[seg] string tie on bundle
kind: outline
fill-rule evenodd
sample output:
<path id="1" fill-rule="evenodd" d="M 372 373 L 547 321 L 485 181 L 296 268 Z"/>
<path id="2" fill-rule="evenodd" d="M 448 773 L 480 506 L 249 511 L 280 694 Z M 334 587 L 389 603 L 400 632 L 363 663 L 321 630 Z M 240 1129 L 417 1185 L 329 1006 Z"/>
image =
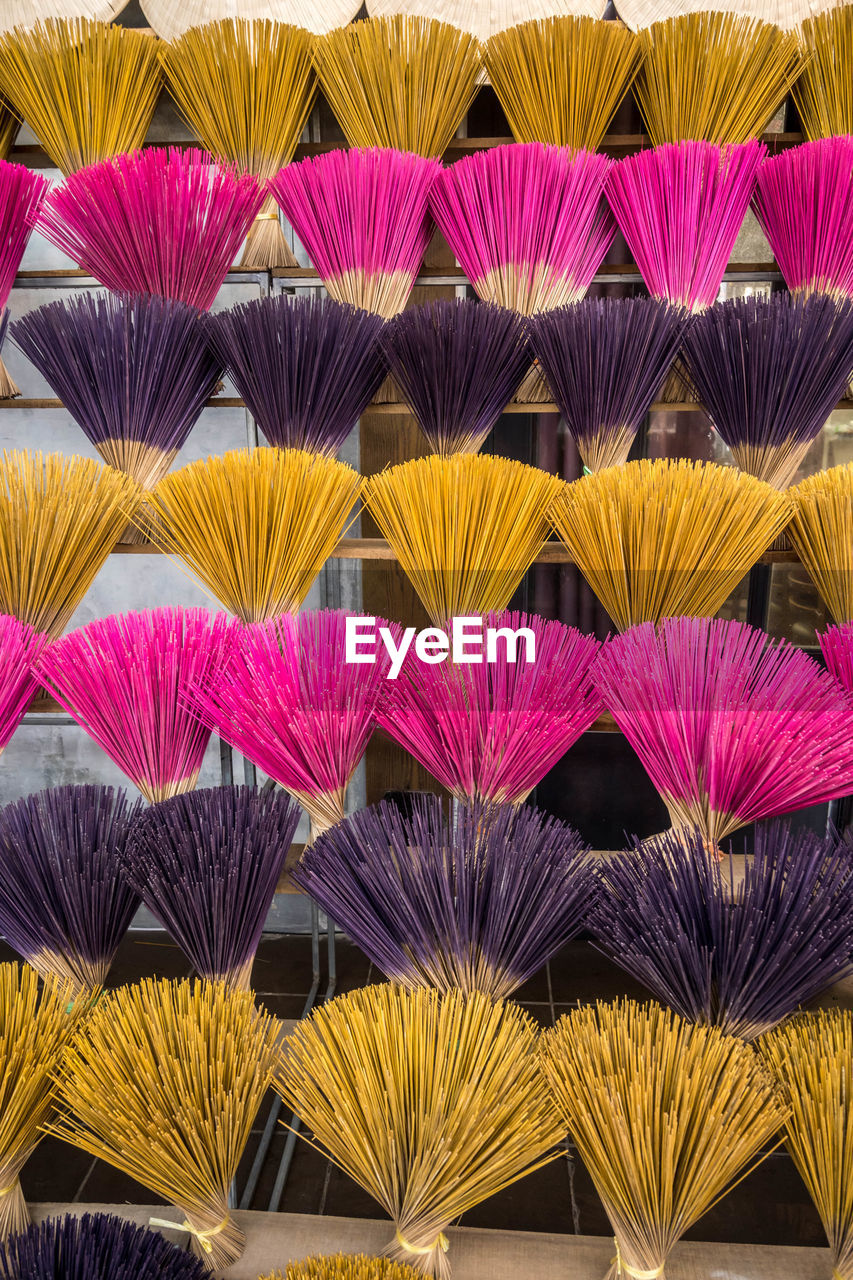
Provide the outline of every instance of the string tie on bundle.
<path id="1" fill-rule="evenodd" d="M 230 1220 L 227 1215 L 217 1226 L 209 1229 L 201 1230 L 196 1228 L 185 1219 L 181 1224 L 169 1220 L 154 1218 L 149 1219 L 149 1226 L 157 1226 L 180 1232 L 186 1232 L 195 1237 L 206 1254 L 211 1254 L 213 1247 L 210 1240 L 224 1230 Z"/>
<path id="2" fill-rule="evenodd" d="M 400 1231 L 396 1229 L 395 1236 L 397 1241 L 403 1249 L 412 1254 L 418 1256 L 425 1256 L 431 1254 L 439 1246 L 445 1254 L 449 1249 L 449 1240 L 443 1232 L 440 1232 L 437 1238 L 432 1245 L 424 1247 L 416 1246 L 407 1241 L 402 1235 Z"/>
<path id="3" fill-rule="evenodd" d="M 611 1264 L 615 1264 L 617 1269 L 617 1276 L 624 1276 L 632 1280 L 657 1280 L 663 1276 L 665 1264 L 660 1264 L 657 1268 L 650 1270 L 637 1269 L 630 1266 L 622 1257 L 618 1240 L 614 1237 L 614 1243 L 616 1251 L 615 1257 L 611 1260 Z"/>

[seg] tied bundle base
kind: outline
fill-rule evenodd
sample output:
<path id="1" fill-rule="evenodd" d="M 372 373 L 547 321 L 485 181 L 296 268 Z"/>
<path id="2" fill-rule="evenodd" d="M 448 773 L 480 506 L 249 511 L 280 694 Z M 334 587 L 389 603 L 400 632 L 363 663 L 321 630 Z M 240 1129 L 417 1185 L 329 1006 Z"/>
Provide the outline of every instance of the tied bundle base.
<path id="1" fill-rule="evenodd" d="M 0 357 L 0 400 L 11 399 L 19 397 L 21 393 L 8 371 L 7 367 Z"/>
<path id="2" fill-rule="evenodd" d="M 553 395 L 545 377 L 539 366 L 535 364 L 530 367 L 511 403 L 532 404 L 539 404 L 552 403 Z"/>
<path id="3" fill-rule="evenodd" d="M 249 229 L 240 266 L 247 270 L 269 270 L 281 267 L 293 268 L 300 265 L 289 245 L 280 222 L 277 203 L 274 196 L 270 195 L 265 200 L 260 212 Z"/>
<path id="4" fill-rule="evenodd" d="M 412 1240 L 402 1228 L 397 1228 L 394 1240 L 385 1252 L 390 1261 L 408 1265 L 418 1274 L 438 1280 L 450 1280 L 452 1269 L 448 1256 L 449 1244 L 443 1231 L 430 1243 L 423 1245 L 418 1243 L 417 1239 Z"/>
<path id="5" fill-rule="evenodd" d="M 17 1175 L 10 1185 L 0 1189 L 0 1241 L 5 1241 L 11 1236 L 26 1230 L 30 1223 L 30 1218 L 23 1192 Z"/>
<path id="6" fill-rule="evenodd" d="M 393 374 L 389 373 L 384 379 L 374 397 L 372 404 L 400 404 L 402 412 L 408 412 L 402 392 Z"/>

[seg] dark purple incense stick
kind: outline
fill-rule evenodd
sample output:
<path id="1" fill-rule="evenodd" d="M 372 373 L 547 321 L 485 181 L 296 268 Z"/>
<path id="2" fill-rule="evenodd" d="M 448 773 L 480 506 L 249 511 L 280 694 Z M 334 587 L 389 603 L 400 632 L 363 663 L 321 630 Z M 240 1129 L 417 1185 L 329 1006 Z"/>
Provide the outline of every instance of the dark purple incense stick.
<path id="1" fill-rule="evenodd" d="M 167 1241 L 163 1236 L 112 1215 L 88 1213 L 77 1219 L 69 1214 L 34 1225 L 0 1245 L 0 1280 L 202 1280 L 210 1274 L 203 1262 Z"/>

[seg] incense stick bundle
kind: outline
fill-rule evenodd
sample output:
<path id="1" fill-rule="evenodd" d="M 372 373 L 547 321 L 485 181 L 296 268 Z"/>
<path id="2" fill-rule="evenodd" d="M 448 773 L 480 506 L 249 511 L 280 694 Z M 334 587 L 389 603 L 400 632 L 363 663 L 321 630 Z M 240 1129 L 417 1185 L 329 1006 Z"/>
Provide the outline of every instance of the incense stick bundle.
<path id="1" fill-rule="evenodd" d="M 193 576 L 232 613 L 247 623 L 272 618 L 283 612 L 297 610 L 343 532 L 364 484 L 361 477 L 343 462 L 300 450 L 257 449 L 237 450 L 193 462 L 164 477 L 152 492 L 138 522 L 147 536 L 167 552 L 178 556 Z"/>
<path id="2" fill-rule="evenodd" d="M 846 622 L 827 628 L 818 638 L 822 655 L 828 669 L 836 680 L 849 694 L 853 694 L 853 624 Z"/>
<path id="3" fill-rule="evenodd" d="M 635 437 L 679 350 L 689 317 L 683 311 L 654 298 L 588 298 L 576 304 L 541 313 L 529 321 L 529 341 L 587 470 L 597 471 L 626 462 Z"/>
<path id="4" fill-rule="evenodd" d="M 262 19 L 298 24 L 314 34 L 321 34 L 353 20 L 360 7 L 357 0 L 250 0 L 239 7 Z M 152 27 L 163 40 L 174 40 L 191 29 L 230 16 L 235 8 L 231 0 L 183 0 L 179 5 L 173 0 L 144 0 L 144 12 Z"/>
<path id="5" fill-rule="evenodd" d="M 13 325 L 13 339 L 18 347 L 43 376 L 106 463 L 130 476 L 145 491 L 166 475 L 219 381 L 223 369 L 209 348 L 207 335 L 196 310 L 184 303 L 157 297 L 82 294 L 66 302 L 57 300 L 28 313 Z"/>
<path id="6" fill-rule="evenodd" d="M 28 171 L 24 166 L 7 163 L 5 159 L 0 159 L 0 351 L 2 347 L 8 321 L 7 305 L 15 279 L 32 232 L 32 225 L 49 188 L 49 181 L 42 176 Z M 0 399 L 16 397 L 20 392 L 0 359 Z"/>
<path id="7" fill-rule="evenodd" d="M 143 145 L 161 87 L 155 40 L 146 32 L 80 18 L 47 20 L 0 35 L 0 83 L 9 102 L 31 128 L 51 161 L 66 175 Z"/>
<path id="8" fill-rule="evenodd" d="M 38 681 L 34 673 L 35 663 L 46 639 L 13 616 L 0 614 L 0 754 L 11 739 L 38 688 Z"/>
<path id="9" fill-rule="evenodd" d="M 602 706 L 591 675 L 599 650 L 597 640 L 555 620 L 547 621 L 535 615 L 507 611 L 488 615 L 482 620 L 487 634 L 487 661 L 427 664 L 410 649 L 398 676 L 386 687 L 376 715 L 379 726 L 419 761 L 457 800 L 486 806 L 520 803 L 594 721 Z M 495 633 L 494 652 L 488 650 L 488 629 Z"/>
<path id="10" fill-rule="evenodd" d="M 766 146 L 758 141 L 723 147 L 701 141 L 689 141 L 640 152 L 626 158 L 611 168 L 607 184 L 607 198 L 634 259 L 652 296 L 696 312 L 715 302 L 733 248 L 745 216 Z"/>
<path id="11" fill-rule="evenodd" d="M 531 363 L 519 317 L 512 311 L 466 299 L 436 301 L 404 311 L 384 328 L 380 342 L 393 376 L 433 452 L 443 456 L 458 453 L 477 452 L 520 385 Z"/>
<path id="12" fill-rule="evenodd" d="M 853 134 L 853 92 L 846 70 L 853 58 L 853 16 L 848 6 L 837 4 L 818 14 L 806 18 L 798 28 L 799 45 L 804 64 L 803 69 L 793 88 L 793 93 L 805 139 L 810 140 Z"/>
<path id="13" fill-rule="evenodd" d="M 309 256 L 331 298 L 389 318 L 404 309 L 434 229 L 428 206 L 428 194 L 441 167 L 438 161 L 388 149 L 336 150 L 286 167 L 270 181 L 270 188 Z"/>
<path id="14" fill-rule="evenodd" d="M 753 858 L 747 858 L 742 882 L 736 883 L 733 861 L 721 864 L 699 830 L 665 832 L 606 862 L 600 871 L 603 890 L 592 907 L 592 929 L 600 948 L 662 1001 L 688 1020 L 719 1026 L 725 1033 L 751 1039 L 775 1026 L 830 985 L 850 974 L 853 951 L 853 857 L 848 846 L 805 830 L 793 832 L 786 823 L 776 822 L 756 827 Z"/>
<path id="15" fill-rule="evenodd" d="M 441 172 L 430 192 L 430 205 L 436 222 L 480 299 L 527 315 L 582 298 L 615 235 L 614 223 L 602 198 L 611 161 L 601 155 L 532 143 L 497 147 L 458 161 Z"/>
<path id="16" fill-rule="evenodd" d="M 339 1167 L 374 1197 L 392 1219 L 396 1236 L 386 1252 L 393 1260 L 409 1263 L 419 1274 L 447 1280 L 451 1271 L 445 1230 L 462 1213 L 553 1159 L 552 1149 L 561 1136 L 560 1124 L 538 1078 L 537 1033 L 530 1016 L 511 1003 L 495 1002 L 477 992 L 469 996 L 386 985 L 360 989 L 329 1002 L 298 1025 L 287 1041 L 275 1087 Z"/>
<path id="17" fill-rule="evenodd" d="M 853 1091 L 853 1014 L 847 1009 L 832 1009 L 803 1014 L 764 1037 L 759 1047 L 763 1057 L 791 1101 L 791 1111 L 785 1126 L 786 1145 L 818 1211 L 829 1242 L 834 1278 L 848 1280 L 853 1276 Z"/>
<path id="18" fill-rule="evenodd" d="M 715 614 L 769 544 L 786 528 L 791 514 L 791 500 L 768 485 L 732 468 L 682 459 L 660 459 L 631 462 L 590 475 L 564 487 L 550 509 L 550 518 L 584 576 L 618 629 L 682 614 L 699 616 Z"/>
<path id="19" fill-rule="evenodd" d="M 0 970 L 0 1156 L 0 1242 L 27 1228 L 29 1217 L 18 1177 L 42 1137 L 42 1129 L 53 1113 L 56 1090 L 53 1073 L 80 1016 L 82 1002 L 69 1006 L 70 990 L 48 981 L 40 988 L 36 971 L 24 965 L 2 964 Z"/>
<path id="20" fill-rule="evenodd" d="M 808 142 L 766 159 L 758 171 L 753 207 L 790 291 L 827 293 L 836 298 L 853 297 L 853 137 L 844 136 Z"/>
<path id="21" fill-rule="evenodd" d="M 250 989 L 252 967 L 264 925 L 300 816 L 298 807 L 285 793 L 259 793 L 256 788 L 225 786 L 191 792 L 156 805 L 136 824 L 126 852 L 125 873 L 148 909 L 154 914 L 190 961 L 197 975 L 245 990 Z"/>
<path id="22" fill-rule="evenodd" d="M 172 1280 L 205 1280 L 207 1273 L 199 1261 L 166 1240 L 159 1234 L 112 1215 L 87 1213 L 78 1218 L 69 1213 L 60 1217 L 50 1218 L 10 1238 L 4 1245 L 0 1242 L 0 1280 L 79 1280 Z"/>
<path id="23" fill-rule="evenodd" d="M 761 1151 L 785 1121 L 790 1108 L 758 1054 L 749 1046 L 715 1028 L 691 1025 L 658 1005 L 626 1001 L 579 1008 L 560 1018 L 556 1026 L 542 1036 L 542 1065 L 560 1111 L 615 1231 L 616 1256 L 609 1277 L 663 1277 L 669 1253 L 680 1238 L 752 1165 L 760 1163 Z"/>
<path id="24" fill-rule="evenodd" d="M 5 102 L 0 99 L 0 159 L 8 161 L 14 143 L 20 129 L 20 122 Z"/>
<path id="25" fill-rule="evenodd" d="M 389 663 L 383 647 L 372 664 L 346 661 L 346 613 L 319 609 L 245 628 L 226 661 L 192 691 L 197 714 L 224 739 L 292 794 L 311 816 L 313 834 L 343 819 L 346 788 L 368 745 Z"/>
<path id="26" fill-rule="evenodd" d="M 843 623 L 853 620 L 853 464 L 849 463 L 819 472 L 803 480 L 789 492 L 794 504 L 794 510 L 788 533 L 797 552 L 834 620 Z"/>
<path id="27" fill-rule="evenodd" d="M 57 1087 L 61 1109 L 47 1131 L 105 1161 L 179 1207 L 186 1217 L 182 1229 L 189 1232 L 192 1250 L 210 1272 L 229 1266 L 241 1256 L 246 1237 L 230 1216 L 228 1195 L 254 1121 L 280 1057 L 278 1021 L 254 1005 L 251 994 L 235 991 L 217 983 L 146 981 L 113 991 L 97 1004 L 64 1056 Z"/>
<path id="28" fill-rule="evenodd" d="M 128 0 L 6 0 L 0 20 L 0 32 L 4 33 L 18 27 L 29 27 L 39 20 L 50 18 L 84 17 L 106 23 L 117 17 L 126 7 Z"/>
<path id="29" fill-rule="evenodd" d="M 409 987 L 428 986 L 447 991 L 479 992 L 496 999 L 505 998 L 531 977 L 584 925 L 596 891 L 596 879 L 585 846 L 573 828 L 530 808 L 506 806 L 485 814 L 479 806 L 460 805 L 451 823 L 445 821 L 440 796 L 414 796 L 407 817 L 390 801 L 356 812 L 306 849 L 292 873 L 292 880 L 321 906 L 389 979 Z"/>
<path id="30" fill-rule="evenodd" d="M 260 1280 L 417 1280 L 419 1273 L 407 1265 L 384 1258 L 355 1255 L 337 1254 L 337 1255 L 309 1257 L 299 1262 L 289 1262 L 284 1271 L 276 1270 Z"/>
<path id="31" fill-rule="evenodd" d="M 101 618 L 60 638 L 41 654 L 37 668 L 39 679 L 152 804 L 195 788 L 210 734 L 198 720 L 192 708 L 191 689 L 225 660 L 235 629 L 224 613 L 211 618 L 205 608 L 185 609 L 168 607 Z"/>
<path id="32" fill-rule="evenodd" d="M 719 303 L 696 318 L 684 336 L 684 357 L 689 379 L 719 435 L 732 451 L 738 467 L 781 490 L 791 483 L 805 456 L 845 392 L 853 367 L 853 302 L 836 301 L 826 295 L 805 297 L 785 293 L 762 297 L 738 298 Z"/>
<path id="33" fill-rule="evenodd" d="M 641 57 L 638 39 L 619 22 L 603 22 L 587 16 L 564 16 L 542 17 L 513 25 L 492 35 L 485 44 L 483 56 L 487 74 L 504 111 L 516 143 L 537 142 L 591 151 L 597 150 L 618 107 L 628 91 L 640 65 Z"/>
<path id="34" fill-rule="evenodd" d="M 204 311 L 210 307 L 264 199 L 256 178 L 214 161 L 207 153 L 196 149 L 150 148 L 94 164 L 71 175 L 46 198 L 36 224 L 38 231 L 109 289 L 119 293 L 150 294 L 181 300 Z"/>
<path id="35" fill-rule="evenodd" d="M 334 456 L 379 388 L 387 371 L 378 340 L 383 324 L 379 316 L 325 298 L 279 295 L 249 301 L 210 318 L 209 340 L 269 443 L 280 449 L 298 449 Z"/>
<path id="36" fill-rule="evenodd" d="M 10 614 L 53 639 L 62 633 L 136 509 L 141 495 L 133 480 L 117 471 L 86 458 L 18 451 L 5 451 L 0 462 L 0 613 Z"/>
<path id="37" fill-rule="evenodd" d="M 710 846 L 746 823 L 789 812 L 849 793 L 853 779 L 853 743 L 849 735 L 850 707 L 846 697 L 829 674 L 802 651 L 783 641 L 768 643 L 764 632 L 737 621 L 668 617 L 656 628 L 647 622 L 614 639 L 603 650 L 593 674 L 604 702 L 640 759 L 668 809 L 675 828 L 699 828 Z"/>
<path id="38" fill-rule="evenodd" d="M 171 96 L 203 147 L 219 160 L 235 164 L 242 173 L 252 173 L 263 185 L 291 160 L 315 99 L 316 85 L 312 62 L 313 39 L 309 30 L 280 21 L 230 17 L 193 26 L 171 44 L 164 45 L 160 57 Z M 241 265 L 250 270 L 297 265 L 279 223 L 275 199 L 270 195 L 249 231 Z"/>
<path id="39" fill-rule="evenodd" d="M 103 986 L 117 951 L 140 901 L 123 876 L 122 859 L 132 826 L 141 814 L 142 801 L 129 806 L 124 792 L 107 786 L 60 786 L 33 794 L 0 809 L 0 857 L 4 869 L 0 884 L 0 928 L 6 941 L 47 981 L 53 979 L 69 988 L 73 998 L 88 1000 Z"/>
<path id="40" fill-rule="evenodd" d="M 541 471 L 512 460 L 477 454 L 455 454 L 448 457 L 429 456 L 395 466 L 371 477 L 366 483 L 364 500 L 433 621 L 440 627 L 452 617 L 474 615 L 504 609 L 548 535 L 548 514 L 561 492 L 562 481 Z"/>
<path id="41" fill-rule="evenodd" d="M 481 62 L 478 41 L 471 35 L 443 21 L 400 13 L 390 17 L 373 17 L 335 29 L 315 42 L 314 59 L 322 91 L 350 147 L 388 147 L 426 157 L 441 157 L 476 96 Z"/>

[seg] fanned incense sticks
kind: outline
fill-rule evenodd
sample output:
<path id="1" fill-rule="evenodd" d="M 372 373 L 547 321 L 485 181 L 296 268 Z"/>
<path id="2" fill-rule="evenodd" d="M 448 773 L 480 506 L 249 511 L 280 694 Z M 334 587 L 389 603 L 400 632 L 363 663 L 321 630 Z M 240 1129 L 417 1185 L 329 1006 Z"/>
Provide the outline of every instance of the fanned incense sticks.
<path id="1" fill-rule="evenodd" d="M 247 623 L 266 620 L 286 611 L 296 611 L 343 532 L 363 485 L 363 479 L 345 463 L 301 450 L 262 448 L 253 450 L 237 450 L 194 462 L 166 476 L 148 496 L 148 507 L 139 520 L 144 531 L 168 552 L 177 555 L 196 578 L 231 612 Z"/>
<path id="2" fill-rule="evenodd" d="M 434 622 L 439 626 L 456 616 L 478 615 L 505 607 L 546 538 L 549 526 L 548 514 L 564 486 L 558 478 L 519 462 L 485 455 L 457 454 L 444 458 L 435 455 L 401 464 L 370 477 L 365 488 L 365 502 Z"/>
<path id="3" fill-rule="evenodd" d="M 190 694 L 197 681 L 205 679 L 225 658 L 234 635 L 233 626 L 223 613 L 211 618 L 205 609 L 164 608 L 104 617 L 66 635 L 43 651 L 37 667 L 39 679 L 152 804 L 195 788 L 210 733 L 193 713 Z"/>
<path id="4" fill-rule="evenodd" d="M 660 459 L 631 462 L 587 476 L 564 488 L 550 509 L 551 521 L 598 598 L 620 631 L 641 622 L 679 615 L 714 615 L 763 552 L 786 527 L 792 510 L 789 499 L 763 482 L 733 468 L 687 460 Z"/>
<path id="5" fill-rule="evenodd" d="M 462 452 L 477 452 L 521 383 L 531 363 L 519 317 L 511 311 L 467 299 L 439 300 L 406 310 L 386 326 L 380 339 L 394 379 L 434 453 L 445 455 Z"/>
<path id="6" fill-rule="evenodd" d="M 241 0 L 240 8 L 244 17 L 270 20 L 299 25 L 316 34 L 320 34 L 351 21 L 360 8 L 358 0 Z M 144 12 L 152 27 L 163 40 L 174 40 L 190 29 L 231 16 L 235 7 L 230 0 L 183 0 L 177 5 L 174 0 L 144 0 Z"/>
<path id="7" fill-rule="evenodd" d="M 451 1273 L 445 1229 L 464 1212 L 549 1161 L 563 1131 L 538 1077 L 536 1028 L 528 1015 L 512 1003 L 494 1002 L 480 993 L 439 995 L 431 990 L 384 985 L 365 988 L 333 1000 L 298 1025 L 287 1041 L 275 1087 L 339 1167 L 374 1197 L 392 1219 L 396 1236 L 386 1252 L 394 1260 L 408 1263 L 420 1274 L 446 1280 Z"/>
<path id="8" fill-rule="evenodd" d="M 738 621 L 667 617 L 656 631 L 651 622 L 635 627 L 606 645 L 593 672 L 601 695 L 662 797 L 676 828 L 698 828 L 711 845 L 742 825 L 848 794 L 853 780 L 853 741 L 850 737 L 850 705 L 831 676 L 801 650 L 783 641 L 768 643 L 765 633 Z"/>
<path id="9" fill-rule="evenodd" d="M 528 330 L 530 343 L 587 470 L 596 471 L 626 462 L 636 434 L 679 351 L 687 323 L 686 313 L 654 298 L 588 298 L 574 305 L 543 312 L 531 319 Z"/>
<path id="10" fill-rule="evenodd" d="M 456 162 L 441 173 L 431 190 L 430 203 L 435 220 L 479 297 L 526 315 L 574 301 L 583 297 L 616 231 L 602 198 L 611 162 L 603 155 L 532 143 L 497 147 Z"/>
<path id="11" fill-rule="evenodd" d="M 388 149 L 336 150 L 286 167 L 270 182 L 270 187 L 332 298 L 389 318 L 404 308 L 433 231 L 428 202 L 429 192 L 441 167 L 438 161 Z"/>
<path id="12" fill-rule="evenodd" d="M 602 950 L 665 1003 L 690 1021 L 717 1025 L 726 1033 L 751 1039 L 766 1031 L 850 972 L 853 949 L 853 849 L 834 840 L 776 822 L 756 827 L 753 858 L 746 858 L 743 879 L 738 883 L 733 862 L 721 865 L 700 831 L 667 832 L 644 841 L 601 867 L 602 890 L 593 907 L 592 928 Z"/>
<path id="13" fill-rule="evenodd" d="M 0 159 L 7 161 L 20 128 L 20 122 L 8 106 L 0 98 Z"/>
<path id="14" fill-rule="evenodd" d="M 4 749 L 13 735 L 38 688 L 38 682 L 34 674 L 34 666 L 46 639 L 13 616 L 0 614 L 0 753 Z"/>
<path id="15" fill-rule="evenodd" d="M 181 300 L 205 311 L 211 305 L 263 201 L 263 192 L 252 175 L 239 175 L 234 168 L 214 162 L 207 153 L 194 149 L 151 148 L 101 162 L 72 174 L 46 198 L 36 224 L 38 231 L 109 289 L 119 293 L 150 294 Z"/>
<path id="16" fill-rule="evenodd" d="M 19 1181 L 20 1173 L 42 1137 L 42 1129 L 52 1116 L 56 1089 L 53 1072 L 82 1011 L 82 1001 L 69 1006 L 70 990 L 49 981 L 39 991 L 39 980 L 34 968 L 4 963 L 0 968 L 0 1193 L 0 1242 L 28 1227 L 29 1217 Z"/>
<path id="17" fill-rule="evenodd" d="M 853 694 L 853 625 L 849 621 L 828 628 L 818 636 L 821 652 L 827 667 L 836 680 L 849 694 Z"/>
<path id="18" fill-rule="evenodd" d="M 379 316 L 324 298 L 279 295 L 250 301 L 211 317 L 209 332 L 211 342 L 269 444 L 335 456 L 379 388 L 387 372 L 378 339 L 384 324 Z"/>
<path id="19" fill-rule="evenodd" d="M 146 980 L 111 992 L 96 1005 L 63 1059 L 57 1087 L 61 1110 L 48 1131 L 107 1162 L 180 1208 L 193 1251 L 211 1272 L 226 1268 L 240 1257 L 246 1239 L 229 1212 L 229 1192 L 258 1110 L 271 1082 L 280 1057 L 278 1021 L 254 1005 L 252 996 L 217 984 Z"/>
<path id="20" fill-rule="evenodd" d="M 7 450 L 0 460 L 0 609 L 53 638 L 62 633 L 138 505 L 140 494 L 134 482 L 119 472 L 85 458 Z"/>
<path id="21" fill-rule="evenodd" d="M 481 992 L 496 999 L 509 996 L 582 928 L 596 892 L 595 876 L 581 839 L 572 828 L 533 809 L 508 806 L 486 813 L 477 806 L 460 806 L 451 823 L 445 821 L 439 796 L 414 796 L 407 816 L 391 801 L 357 812 L 305 850 L 291 878 L 321 906 L 387 977 L 408 987 L 429 986 L 445 991 Z"/>
<path id="22" fill-rule="evenodd" d="M 129 806 L 124 793 L 108 786 L 59 786 L 24 797 L 0 810 L 0 859 L 4 870 L 0 883 L 0 929 L 7 942 L 46 980 L 53 979 L 68 986 L 74 999 L 91 997 L 103 986 L 117 950 L 140 902 L 135 892 L 124 880 L 122 860 L 131 827 L 141 813 L 142 801 Z"/>
<path id="23" fill-rule="evenodd" d="M 4 33 L 18 27 L 30 27 L 37 22 L 53 18 L 85 18 L 106 23 L 117 17 L 126 7 L 128 0 L 6 0 L 0 19 L 0 32 Z"/>
<path id="24" fill-rule="evenodd" d="M 599 21 L 590 16 L 549 16 L 519 23 L 491 36 L 484 48 L 485 68 L 518 143 L 537 142 L 591 151 L 598 149 L 614 114 L 637 73 L 641 59 L 638 41 L 621 23 Z"/>
<path id="25" fill-rule="evenodd" d="M 85 1214 L 79 1218 L 67 1214 L 44 1222 L 10 1238 L 4 1245 L 0 1242 L 0 1280 L 90 1280 L 177 1280 L 205 1280 L 207 1273 L 201 1262 L 166 1240 L 159 1234 L 112 1215 L 102 1214 Z"/>
<path id="26" fill-rule="evenodd" d="M 298 807 L 285 793 L 258 792 L 255 788 L 225 786 L 192 792 L 153 806 L 135 827 L 127 849 L 126 874 L 147 907 L 160 921 L 190 961 L 197 975 L 248 990 L 257 946 L 300 815 Z"/>
<path id="27" fill-rule="evenodd" d="M 740 13 L 698 11 L 672 17 L 640 31 L 638 39 L 642 60 L 634 91 L 653 146 L 690 140 L 702 140 L 713 143 L 744 143 L 760 135 L 789 92 L 803 67 L 795 36 L 782 32 L 777 26 Z"/>
<path id="28" fill-rule="evenodd" d="M 827 293 L 837 298 L 853 297 L 853 137 L 843 136 L 809 142 L 766 159 L 758 171 L 753 207 L 790 291 Z"/>
<path id="29" fill-rule="evenodd" d="M 757 172 L 767 147 L 757 141 L 722 147 L 704 141 L 690 141 L 639 152 L 613 165 L 607 181 L 607 197 L 633 257 L 651 294 L 692 311 L 701 310 L 715 302 L 724 272 L 748 208 Z"/>
<path id="30" fill-rule="evenodd" d="M 847 69 L 853 60 L 853 12 L 848 5 L 839 3 L 816 15 L 805 18 L 798 30 L 799 43 L 805 66 L 792 89 L 806 141 L 853 134 L 853 91 Z"/>
<path id="31" fill-rule="evenodd" d="M 611 1277 L 663 1278 L 668 1254 L 687 1229 L 705 1213 L 747 1169 L 785 1121 L 789 1111 L 785 1096 L 753 1048 L 713 1028 L 690 1025 L 659 1005 L 627 1001 L 580 1008 L 564 1016 L 542 1038 L 542 1066 L 561 1112 L 614 1230 L 616 1254 Z"/>
<path id="32" fill-rule="evenodd" d="M 853 620 L 853 462 L 810 475 L 789 491 L 794 503 L 794 510 L 788 533 L 794 546 L 834 620 L 843 623 Z"/>
<path id="33" fill-rule="evenodd" d="M 845 1009 L 831 1009 L 801 1015 L 766 1036 L 759 1046 L 763 1057 L 790 1099 L 791 1109 L 785 1128 L 786 1145 L 820 1216 L 829 1243 L 834 1280 L 849 1280 L 853 1275 L 853 1057 L 853 1013 Z"/>
<path id="34" fill-rule="evenodd" d="M 458 800 L 487 805 L 521 802 L 591 725 L 602 708 L 591 675 L 599 650 L 598 641 L 556 621 L 516 612 L 490 613 L 483 621 L 496 635 L 494 661 L 427 664 L 410 651 L 396 679 L 388 683 L 376 716 L 380 726 L 437 778 Z"/>
<path id="35" fill-rule="evenodd" d="M 601 0 L 532 0 L 495 0 L 487 5 L 472 5 L 469 0 L 443 0 L 441 8 L 444 19 L 454 25 L 471 33 L 484 42 L 495 33 L 517 25 L 538 16 L 557 15 L 581 15 L 602 19 L 607 5 Z M 368 7 L 371 16 L 384 16 L 402 12 L 429 17 L 434 16 L 435 6 L 432 0 L 370 0 Z"/>
<path id="36" fill-rule="evenodd" d="M 782 490 L 792 481 L 807 452 L 845 392 L 853 367 L 853 302 L 838 302 L 827 296 L 804 297 L 785 293 L 762 297 L 738 298 L 719 303 L 695 319 L 684 335 L 684 358 L 689 378 L 719 435 L 731 450 L 740 469 Z"/>
<path id="37" fill-rule="evenodd" d="M 313 834 L 343 819 L 346 788 L 372 734 L 377 707 L 388 668 L 387 654 L 382 649 L 373 664 L 346 662 L 346 613 L 320 609 L 246 628 L 224 664 L 193 691 L 196 711 L 216 732 L 291 793 L 310 814 Z"/>
<path id="38" fill-rule="evenodd" d="M 54 19 L 0 35 L 0 83 L 9 102 L 32 129 L 51 161 L 66 175 L 142 146 L 154 111 L 160 87 L 156 42 L 145 32 L 78 18 L 66 20 Z"/>
<path id="39" fill-rule="evenodd" d="M 106 463 L 127 474 L 146 491 L 166 474 L 216 387 L 223 369 L 209 349 L 207 336 L 197 311 L 184 303 L 156 297 L 97 296 L 83 294 L 68 301 L 55 301 L 28 313 L 13 325 L 13 340 L 44 377 Z"/>
<path id="40" fill-rule="evenodd" d="M 4 159 L 0 163 L 0 350 L 8 321 L 7 303 L 24 253 L 32 232 L 32 225 L 49 188 L 49 181 L 41 175 L 30 172 L 24 166 L 11 164 Z M 0 399 L 9 398 L 19 395 L 18 389 L 0 359 Z"/>
<path id="41" fill-rule="evenodd" d="M 478 40 L 444 21 L 402 14 L 386 18 L 376 17 L 337 28 L 315 43 L 314 59 L 323 93 L 350 146 L 392 148 L 426 157 L 441 157 L 476 96 L 481 63 Z"/>
<path id="42" fill-rule="evenodd" d="M 170 93 L 203 147 L 220 160 L 236 164 L 242 173 L 251 173 L 264 184 L 291 160 L 317 92 L 312 60 L 312 35 L 303 28 L 280 21 L 230 17 L 193 26 L 160 53 Z M 296 264 L 278 220 L 275 199 L 270 195 L 250 230 L 241 265 L 248 269 L 263 269 Z"/>
<path id="43" fill-rule="evenodd" d="M 287 1264 L 285 1271 L 276 1270 L 260 1280 L 417 1280 L 419 1273 L 407 1265 L 384 1258 L 355 1255 L 338 1254 L 327 1256 L 316 1256 Z"/>

